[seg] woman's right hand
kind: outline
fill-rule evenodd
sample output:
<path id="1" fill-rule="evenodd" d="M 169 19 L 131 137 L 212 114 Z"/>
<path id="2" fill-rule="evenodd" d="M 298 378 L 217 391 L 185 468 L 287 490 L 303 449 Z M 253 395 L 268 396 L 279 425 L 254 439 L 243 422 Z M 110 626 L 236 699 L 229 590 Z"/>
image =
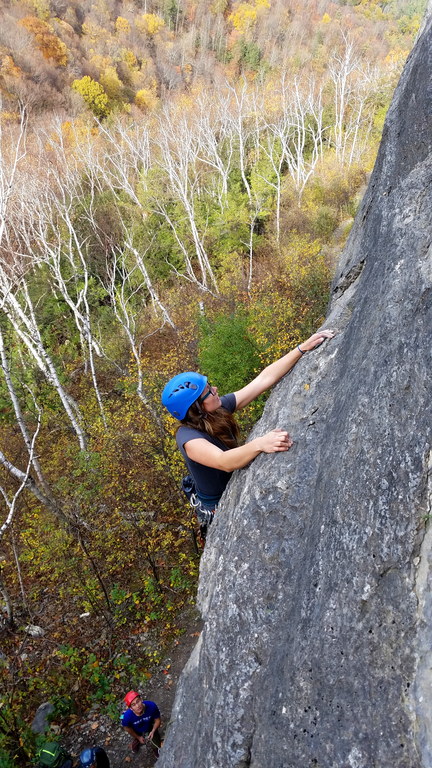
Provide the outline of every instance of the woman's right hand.
<path id="1" fill-rule="evenodd" d="M 325 329 L 314 334 L 305 341 L 300 344 L 297 348 L 303 353 L 314 349 L 324 342 L 326 339 L 330 339 L 334 337 L 335 331 L 329 329 Z"/>
<path id="2" fill-rule="evenodd" d="M 293 441 L 287 431 L 276 428 L 269 432 L 262 437 L 258 439 L 260 450 L 265 453 L 270 453 L 283 451 L 287 451 L 293 445 Z"/>

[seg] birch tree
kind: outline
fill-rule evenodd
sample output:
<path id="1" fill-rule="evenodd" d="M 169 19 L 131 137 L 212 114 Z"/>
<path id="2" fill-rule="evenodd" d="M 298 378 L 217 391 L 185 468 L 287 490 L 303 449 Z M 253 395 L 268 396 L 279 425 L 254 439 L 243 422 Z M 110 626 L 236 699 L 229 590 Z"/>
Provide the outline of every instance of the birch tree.
<path id="1" fill-rule="evenodd" d="M 155 161 L 168 180 L 173 197 L 178 200 L 184 211 L 194 246 L 194 253 L 198 266 L 200 276 L 198 280 L 193 269 L 191 258 L 187 260 L 188 268 L 194 276 L 204 290 L 214 290 L 217 294 L 218 290 L 216 279 L 202 238 L 200 234 L 195 207 L 195 201 L 201 190 L 201 175 L 198 162 L 199 154 L 199 145 L 195 132 L 189 125 L 185 116 L 179 117 L 173 114 L 166 108 L 162 117 L 160 128 L 153 141 L 158 150 Z M 172 229 L 179 245 L 181 239 L 177 231 L 176 224 L 166 210 L 162 212 L 160 202 L 157 209 L 163 216 Z M 181 249 L 185 256 L 187 249 L 183 244 Z"/>
<path id="2" fill-rule="evenodd" d="M 85 451 L 87 442 L 85 432 L 82 426 L 82 417 L 78 405 L 65 389 L 61 381 L 54 362 L 43 341 L 41 332 L 36 317 L 35 308 L 24 277 L 19 278 L 15 283 L 7 274 L 4 269 L 0 266 L 0 299 L 3 311 L 17 337 L 24 345 L 39 369 L 44 375 L 49 383 L 55 388 L 79 442 L 80 449 Z"/>
<path id="3" fill-rule="evenodd" d="M 21 104 L 17 136 L 5 136 L 4 122 L 0 118 L 0 246 L 8 236 L 6 226 L 7 220 L 10 213 L 10 209 L 15 186 L 15 179 L 18 174 L 20 165 L 26 155 L 27 113 L 25 106 Z M 0 95 L 0 116 L 2 111 L 2 101 Z"/>
<path id="4" fill-rule="evenodd" d="M 137 394 L 146 407 L 150 411 L 155 422 L 161 427 L 161 420 L 152 402 L 145 392 L 144 385 L 144 372 L 142 362 L 142 345 L 146 337 L 140 339 L 137 324 L 137 317 L 144 303 L 143 298 L 144 290 L 149 292 L 156 316 L 162 316 L 162 325 L 155 329 L 152 334 L 157 332 L 166 324 L 175 327 L 168 312 L 154 291 L 153 286 L 141 255 L 133 245 L 130 237 L 127 237 L 121 251 L 116 249 L 112 251 L 110 259 L 107 263 L 107 279 L 104 286 L 109 296 L 114 314 L 128 341 L 137 368 Z M 131 262 L 127 257 L 132 256 Z"/>
<path id="5" fill-rule="evenodd" d="M 248 178 L 248 144 L 253 131 L 253 127 L 250 118 L 250 101 L 247 83 L 244 80 L 241 85 L 236 87 L 226 83 L 226 87 L 230 95 L 229 111 L 227 115 L 228 121 L 232 133 L 235 137 L 238 155 L 238 160 L 242 181 L 250 203 L 252 203 L 252 194 L 250 184 Z"/>
<path id="6" fill-rule="evenodd" d="M 37 455 L 34 450 L 34 435 L 31 436 L 30 431 L 26 422 L 17 391 L 13 381 L 9 362 L 6 351 L 3 331 L 0 326 L 0 364 L 6 386 L 15 416 L 16 422 L 18 426 L 33 467 L 37 476 L 39 483 L 47 497 L 51 497 L 51 491 L 46 481 Z M 39 412 L 38 426 L 40 423 L 40 413 L 34 395 L 28 387 L 25 387 L 31 396 L 35 407 Z"/>
<path id="7" fill-rule="evenodd" d="M 17 137 L 9 137 L 8 143 L 0 133 L 0 150 L 3 161 L 0 166 L 0 188 L 1 192 L 0 213 L 0 308 L 17 338 L 24 345 L 39 369 L 56 391 L 78 439 L 81 450 L 86 449 L 86 436 L 81 424 L 82 420 L 78 406 L 62 384 L 52 357 L 43 341 L 41 331 L 38 325 L 35 308 L 26 281 L 26 273 L 33 268 L 33 255 L 24 253 L 21 247 L 23 243 L 21 222 L 33 220 L 35 201 L 33 194 L 35 188 L 27 184 L 27 177 L 23 173 L 21 167 L 27 156 L 26 133 L 27 126 L 25 112 L 23 108 Z"/>
<path id="8" fill-rule="evenodd" d="M 10 491 L 0 484 L 0 498 L 3 503 L 3 516 L 0 520 L 0 546 L 11 528 L 18 508 L 19 499 L 25 490 L 29 490 L 43 503 L 50 507 L 54 505 L 52 497 L 48 498 L 39 488 L 37 484 L 31 476 L 31 468 L 39 466 L 35 451 L 35 447 L 41 424 L 39 411 L 35 430 L 31 438 L 26 427 L 21 423 L 26 440 L 26 445 L 28 452 L 28 458 L 25 470 L 21 470 L 9 460 L 1 450 L 0 453 L 0 464 L 9 476 L 13 478 L 13 483 L 15 490 Z M 13 604 L 5 581 L 2 574 L 2 563 L 0 557 L 0 594 L 4 602 L 9 629 L 14 629 L 15 625 Z"/>
<path id="9" fill-rule="evenodd" d="M 284 158 L 289 173 L 294 183 L 300 201 L 305 187 L 322 155 L 322 145 L 325 128 L 323 124 L 323 115 L 322 92 L 321 88 L 317 88 L 314 80 L 309 80 L 306 85 L 302 84 L 299 78 L 294 78 L 290 85 L 283 83 L 283 114 L 272 130 L 281 143 Z"/>
<path id="10" fill-rule="evenodd" d="M 198 159 L 216 173 L 212 174 L 216 179 L 216 196 L 220 210 L 223 212 L 227 204 L 229 176 L 233 168 L 234 150 L 235 150 L 234 135 L 228 118 L 230 97 L 226 92 L 221 90 L 211 96 L 207 94 L 201 94 L 197 102 L 198 111 L 196 115 L 198 138 L 199 142 Z"/>
<path id="11" fill-rule="evenodd" d="M 335 118 L 331 133 L 337 158 L 343 164 L 350 165 L 360 157 L 365 146 L 372 123 L 372 111 L 367 109 L 368 101 L 377 90 L 380 79 L 379 67 L 368 64 L 363 64 L 360 58 L 356 53 L 353 42 L 348 37 L 344 35 L 342 52 L 334 52 L 329 61 L 329 74 L 334 88 L 334 104 Z"/>

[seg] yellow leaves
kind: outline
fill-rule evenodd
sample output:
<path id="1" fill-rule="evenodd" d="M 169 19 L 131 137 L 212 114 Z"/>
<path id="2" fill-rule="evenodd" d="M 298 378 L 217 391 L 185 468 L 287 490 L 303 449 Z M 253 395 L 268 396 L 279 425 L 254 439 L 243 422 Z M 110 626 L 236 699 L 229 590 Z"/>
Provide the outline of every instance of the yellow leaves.
<path id="1" fill-rule="evenodd" d="M 321 244 L 318 239 L 312 240 L 308 237 L 297 233 L 293 233 L 288 245 L 284 250 L 283 258 L 284 256 L 285 267 L 289 270 L 291 274 L 300 274 L 310 268 L 311 260 L 315 260 L 321 251 Z"/>
<path id="2" fill-rule="evenodd" d="M 143 111 L 150 111 L 155 108 L 158 102 L 157 97 L 153 91 L 147 88 L 144 88 L 137 91 L 134 101 L 136 105 Z"/>
<path id="3" fill-rule="evenodd" d="M 50 15 L 50 8 L 48 0 L 31 0 L 31 4 L 33 7 L 38 17 L 42 19 L 48 19 Z"/>
<path id="4" fill-rule="evenodd" d="M 234 10 L 228 17 L 228 19 L 232 24 L 235 30 L 241 34 L 244 34 L 250 30 L 256 23 L 258 16 L 269 9 L 271 8 L 270 0 L 254 0 L 253 4 L 244 2 L 236 5 Z"/>
<path id="5" fill-rule="evenodd" d="M 111 57 L 102 55 L 95 52 L 89 59 L 89 63 L 92 68 L 96 69 L 98 73 L 99 73 L 111 65 L 112 61 Z"/>
<path id="6" fill-rule="evenodd" d="M 373 0 L 361 0 L 361 2 L 353 7 L 356 13 L 360 13 L 367 18 L 371 19 L 375 21 L 380 21 L 385 19 L 385 14 L 381 7 Z"/>
<path id="7" fill-rule="evenodd" d="M 115 25 L 116 31 L 121 34 L 128 34 L 130 31 L 130 25 L 128 21 L 128 20 L 123 17 L 119 16 L 116 20 Z"/>
<path id="8" fill-rule="evenodd" d="M 121 81 L 117 74 L 116 70 L 114 66 L 107 66 L 104 70 L 100 77 L 100 83 L 104 89 L 110 99 L 118 99 L 121 94 L 123 86 Z"/>
<path id="9" fill-rule="evenodd" d="M 165 22 L 162 18 L 155 14 L 151 13 L 145 13 L 135 20 L 135 25 L 138 30 L 142 33 L 151 36 L 155 35 L 165 26 Z"/>
<path id="10" fill-rule="evenodd" d="M 385 58 L 384 61 L 386 68 L 393 70 L 401 71 L 404 64 L 409 53 L 409 50 L 391 49 Z"/>
<path id="11" fill-rule="evenodd" d="M 326 12 L 323 16 L 320 23 L 327 24 L 331 23 L 332 20 L 330 15 Z"/>
<path id="12" fill-rule="evenodd" d="M 130 71 L 134 71 L 138 70 L 138 62 L 136 57 L 132 50 L 127 48 L 123 48 L 120 53 L 121 60 L 126 64 Z"/>
<path id="13" fill-rule="evenodd" d="M 89 42 L 95 45 L 110 38 L 109 32 L 105 29 L 97 24 L 90 21 L 91 22 L 84 22 L 82 25 L 82 30 L 83 34 L 87 37 Z"/>
<path id="14" fill-rule="evenodd" d="M 257 13 L 256 8 L 246 3 L 241 3 L 234 12 L 229 15 L 228 19 L 232 24 L 236 31 L 243 34 L 253 27 L 257 19 Z"/>
<path id="15" fill-rule="evenodd" d="M 95 116 L 99 118 L 105 117 L 108 113 L 108 96 L 102 85 L 88 76 L 83 76 L 85 77 L 73 81 L 71 88 L 81 95 L 84 100 Z"/>
<path id="16" fill-rule="evenodd" d="M 65 145 L 71 148 L 78 146 L 86 139 L 89 133 L 89 127 L 82 119 L 76 118 L 75 120 L 63 122 L 61 128 L 63 138 Z"/>
<path id="17" fill-rule="evenodd" d="M 321 322 L 321 315 L 325 308 L 326 296 L 330 277 L 320 241 L 307 235 L 293 232 L 277 258 L 277 280 L 270 273 L 268 278 L 255 286 L 252 293 L 250 313 L 251 323 L 250 328 L 259 349 L 261 359 L 264 366 L 286 353 L 306 337 Z"/>

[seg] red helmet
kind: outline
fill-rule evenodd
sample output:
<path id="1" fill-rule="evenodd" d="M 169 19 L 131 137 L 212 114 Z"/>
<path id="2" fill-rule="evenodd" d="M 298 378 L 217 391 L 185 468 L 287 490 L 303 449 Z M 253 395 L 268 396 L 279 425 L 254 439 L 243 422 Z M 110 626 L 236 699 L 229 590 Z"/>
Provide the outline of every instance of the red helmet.
<path id="1" fill-rule="evenodd" d="M 124 700 L 124 701 L 129 708 L 131 703 L 138 695 L 139 697 L 139 693 L 131 690 L 125 695 Z"/>

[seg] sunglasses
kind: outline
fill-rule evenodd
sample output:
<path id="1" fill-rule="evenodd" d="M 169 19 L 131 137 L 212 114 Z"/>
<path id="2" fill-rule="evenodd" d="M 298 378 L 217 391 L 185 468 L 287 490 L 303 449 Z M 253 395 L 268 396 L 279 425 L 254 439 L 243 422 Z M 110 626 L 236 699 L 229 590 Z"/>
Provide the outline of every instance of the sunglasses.
<path id="1" fill-rule="evenodd" d="M 213 389 L 212 384 L 211 386 L 209 382 L 207 382 L 209 389 L 206 393 L 205 395 L 199 397 L 199 402 L 202 404 L 209 395 L 213 395 Z"/>

